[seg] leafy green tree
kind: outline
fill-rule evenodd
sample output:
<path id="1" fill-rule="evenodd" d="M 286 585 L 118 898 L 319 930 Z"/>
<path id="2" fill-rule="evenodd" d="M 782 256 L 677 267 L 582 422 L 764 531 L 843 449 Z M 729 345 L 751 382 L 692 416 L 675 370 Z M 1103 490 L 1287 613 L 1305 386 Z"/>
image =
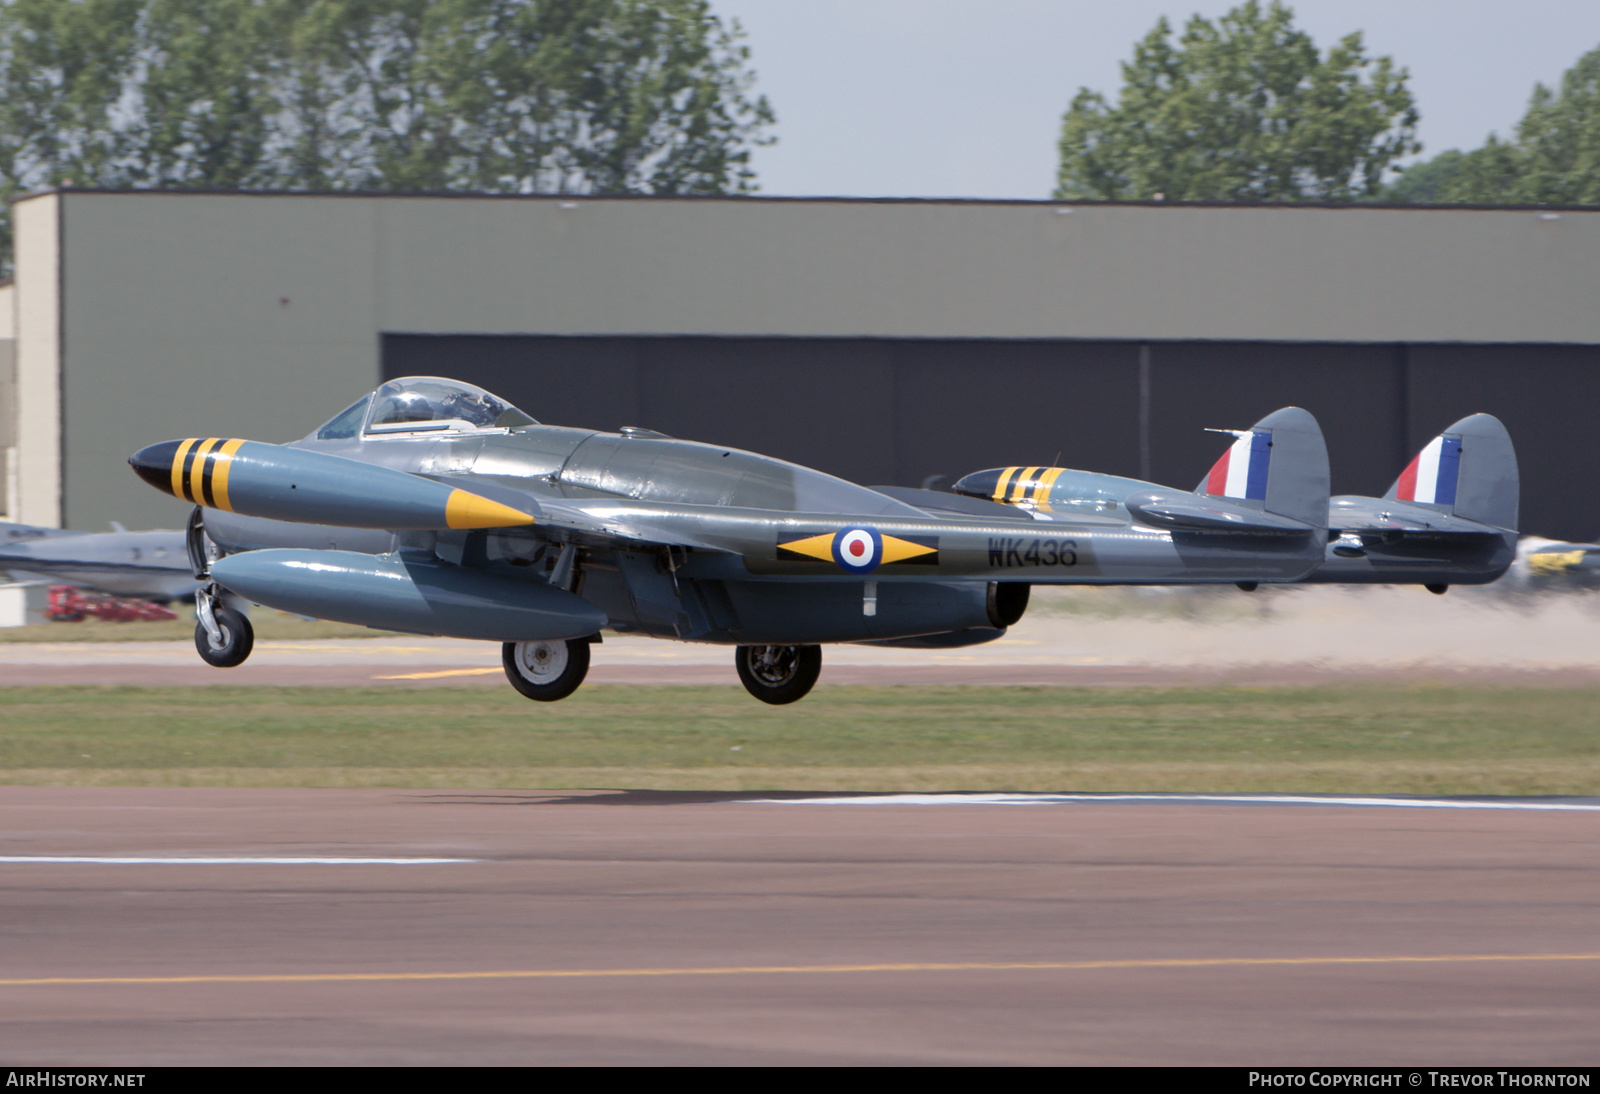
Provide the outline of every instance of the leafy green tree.
<path id="1" fill-rule="evenodd" d="M 1600 48 L 1583 56 L 1563 77 L 1558 92 L 1536 84 L 1527 110 L 1517 127 L 1514 140 L 1502 141 L 1492 133 L 1483 147 L 1464 153 L 1453 150 L 1406 170 L 1388 192 L 1392 200 L 1487 204 L 1600 204 L 1600 52 Z M 1411 185 L 1417 177 L 1435 180 L 1430 186 Z"/>
<path id="2" fill-rule="evenodd" d="M 0 277 L 9 273 L 12 241 L 9 202 L 22 190 L 57 183 L 65 177 L 101 178 L 112 171 L 123 150 L 110 114 L 120 94 L 120 74 L 126 70 L 133 53 L 139 0 L 90 0 L 66 5 L 45 0 L 16 0 L 0 10 L 0 177 Z"/>
<path id="3" fill-rule="evenodd" d="M 1265 9 L 1250 0 L 1213 22 L 1195 15 L 1176 41 L 1165 18 L 1135 47 L 1133 59 L 1123 65 L 1124 86 L 1114 106 L 1101 93 L 1081 88 L 1063 119 L 1056 198 L 1278 201 L 1352 201 L 1378 194 L 1385 171 L 1397 160 L 1420 149 L 1414 137 L 1418 114 L 1406 85 L 1407 73 L 1387 58 L 1368 59 L 1359 33 L 1347 36 L 1322 56 L 1308 36 L 1293 27 L 1291 10 L 1275 0 Z"/>
<path id="4" fill-rule="evenodd" d="M 1403 202 L 1498 204 L 1534 200 L 1517 196 L 1524 190 L 1525 157 L 1514 143 L 1502 142 L 1492 133 L 1483 147 L 1464 154 L 1452 149 L 1430 160 L 1408 167 L 1386 194 L 1391 200 Z M 1406 180 L 1421 176 L 1421 185 L 1408 185 Z"/>
<path id="5" fill-rule="evenodd" d="M 1543 203 L 1600 204 L 1600 48 L 1581 57 L 1571 70 L 1564 74 L 1558 94 L 1536 84 L 1527 112 L 1518 127 L 1516 144 L 1521 170 L 1514 193 L 1519 200 Z"/>
<path id="6" fill-rule="evenodd" d="M 288 58 L 283 37 L 294 11 L 291 4 L 245 0 L 143 0 L 134 64 L 121 83 L 125 116 L 120 132 L 126 149 L 120 171 L 105 182 L 136 187 L 198 187 L 235 188 L 283 185 L 288 181 L 271 154 L 279 111 L 278 92 Z"/>
<path id="7" fill-rule="evenodd" d="M 752 94 L 753 76 L 737 24 L 724 26 L 704 0 L 0 0 L 0 202 L 27 190 L 57 185 L 345 190 L 704 194 L 753 191 L 750 154 L 774 120 L 766 99 Z M 0 274 L 10 267 L 9 207 L 0 206 Z"/>
<path id="8" fill-rule="evenodd" d="M 719 193 L 753 188 L 748 149 L 773 116 L 764 99 L 749 99 L 748 52 L 700 0 L 316 0 L 295 32 L 293 81 L 294 157 L 301 171 L 357 187 L 417 190 L 465 189 L 510 192 L 643 191 L 658 193 Z"/>

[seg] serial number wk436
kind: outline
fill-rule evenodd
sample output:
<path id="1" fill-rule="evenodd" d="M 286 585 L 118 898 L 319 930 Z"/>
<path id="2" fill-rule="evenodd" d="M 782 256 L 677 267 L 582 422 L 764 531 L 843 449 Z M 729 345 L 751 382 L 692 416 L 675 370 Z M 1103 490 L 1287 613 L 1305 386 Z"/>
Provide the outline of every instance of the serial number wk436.
<path id="1" fill-rule="evenodd" d="M 990 537 L 988 541 L 988 557 L 990 567 L 1016 567 L 1075 566 L 1078 561 L 1076 541 L 1071 539 Z"/>

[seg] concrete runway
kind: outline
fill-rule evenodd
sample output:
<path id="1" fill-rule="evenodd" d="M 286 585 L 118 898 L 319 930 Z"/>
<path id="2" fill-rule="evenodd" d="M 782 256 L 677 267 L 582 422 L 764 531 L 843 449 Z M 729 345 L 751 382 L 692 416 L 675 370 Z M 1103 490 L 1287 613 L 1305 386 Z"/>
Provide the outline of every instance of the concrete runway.
<path id="1" fill-rule="evenodd" d="M 0 796 L 0 1056 L 13 1065 L 651 1063 L 1046 1063 L 1450 1065 L 1592 1065 L 1600 1054 L 1600 809 L 1451 809 L 1103 800 L 1030 805 L 772 802 L 709 794 L 85 788 L 22 788 Z"/>

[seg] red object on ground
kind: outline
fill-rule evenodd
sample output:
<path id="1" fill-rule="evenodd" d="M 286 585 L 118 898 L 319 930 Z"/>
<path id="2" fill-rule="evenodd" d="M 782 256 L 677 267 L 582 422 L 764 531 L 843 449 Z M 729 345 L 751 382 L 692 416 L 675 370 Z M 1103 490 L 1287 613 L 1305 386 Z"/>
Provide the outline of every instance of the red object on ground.
<path id="1" fill-rule="evenodd" d="M 56 585 L 49 589 L 46 618 L 54 621 L 77 622 L 90 615 L 108 621 L 158 621 L 177 619 L 177 614 L 164 606 L 153 602 L 136 598 L 123 598 L 87 591 L 70 585 Z"/>

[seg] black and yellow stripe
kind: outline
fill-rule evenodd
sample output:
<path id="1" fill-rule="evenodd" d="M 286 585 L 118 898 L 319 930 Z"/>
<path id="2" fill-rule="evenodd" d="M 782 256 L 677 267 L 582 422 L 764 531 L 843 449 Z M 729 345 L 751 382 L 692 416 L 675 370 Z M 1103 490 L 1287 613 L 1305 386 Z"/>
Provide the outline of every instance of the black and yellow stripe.
<path id="1" fill-rule="evenodd" d="M 995 474 L 994 485 L 988 499 L 1001 503 L 1050 511 L 1049 493 L 1051 488 L 1066 469 L 1057 467 L 1030 466 L 1026 467 L 1015 466 L 970 477 L 964 483 L 976 485 L 974 481 Z M 957 491 L 965 493 L 971 488 L 963 489 L 963 484 L 958 484 Z"/>
<path id="2" fill-rule="evenodd" d="M 1012 476 L 1021 468 L 1013 467 L 1008 467 L 999 474 L 992 496 L 992 500 L 1003 503 L 1007 500 L 1006 493 L 1008 484 Z"/>
<path id="3" fill-rule="evenodd" d="M 1036 507 L 1046 511 L 1051 511 L 1050 498 L 1050 492 L 1056 481 L 1064 472 L 1066 468 L 1052 467 L 1044 470 L 1035 489 L 1034 498 Z"/>
<path id="4" fill-rule="evenodd" d="M 208 457 L 221 444 L 222 438 L 208 438 L 196 447 L 192 454 L 192 464 L 188 471 L 187 483 L 189 499 L 199 504 L 212 506 L 212 501 L 207 495 L 206 487 L 209 485 L 211 461 Z"/>
<path id="5" fill-rule="evenodd" d="M 165 492 L 188 501 L 185 488 L 187 464 L 191 450 L 197 442 L 193 437 L 175 444 L 175 452 L 170 458 L 169 476 L 170 484 L 160 484 Z M 144 478 L 144 470 L 150 461 L 149 457 L 153 455 L 158 459 L 166 454 L 162 451 L 168 446 L 164 444 L 143 450 L 135 458 L 134 467 Z M 145 457 L 144 463 L 136 462 Z"/>
<path id="6" fill-rule="evenodd" d="M 228 491 L 229 475 L 234 456 L 245 442 L 237 439 L 211 438 L 191 438 L 181 441 L 167 442 L 142 450 L 129 462 L 142 479 L 173 496 L 195 504 L 232 511 Z"/>

